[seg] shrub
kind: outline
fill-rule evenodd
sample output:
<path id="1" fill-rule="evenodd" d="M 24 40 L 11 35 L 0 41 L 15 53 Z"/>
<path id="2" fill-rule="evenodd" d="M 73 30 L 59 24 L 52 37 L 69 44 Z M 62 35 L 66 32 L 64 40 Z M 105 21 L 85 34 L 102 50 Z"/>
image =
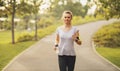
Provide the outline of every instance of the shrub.
<path id="1" fill-rule="evenodd" d="M 27 33 L 23 33 L 25 34 L 20 35 L 17 40 L 19 42 L 21 42 L 33 40 L 33 36 Z"/>
<path id="2" fill-rule="evenodd" d="M 98 30 L 98 32 L 96 32 L 94 38 L 93 36 L 95 44 L 98 46 L 111 47 L 119 47 L 120 45 L 119 41 L 120 43 L 120 37 L 119 39 L 120 35 L 120 28 L 119 30 L 120 26 L 120 21 L 118 22 L 116 22 L 112 24 L 108 25 L 105 26 Z"/>

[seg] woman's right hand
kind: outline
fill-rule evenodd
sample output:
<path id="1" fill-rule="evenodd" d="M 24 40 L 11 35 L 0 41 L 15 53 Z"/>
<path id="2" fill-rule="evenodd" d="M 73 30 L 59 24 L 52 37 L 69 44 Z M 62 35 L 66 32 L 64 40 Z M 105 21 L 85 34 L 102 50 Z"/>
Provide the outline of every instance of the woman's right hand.
<path id="1" fill-rule="evenodd" d="M 57 49 L 55 46 L 54 48 L 55 52 Z"/>
<path id="2" fill-rule="evenodd" d="M 59 52 L 58 47 L 54 47 L 55 52 L 58 54 Z"/>

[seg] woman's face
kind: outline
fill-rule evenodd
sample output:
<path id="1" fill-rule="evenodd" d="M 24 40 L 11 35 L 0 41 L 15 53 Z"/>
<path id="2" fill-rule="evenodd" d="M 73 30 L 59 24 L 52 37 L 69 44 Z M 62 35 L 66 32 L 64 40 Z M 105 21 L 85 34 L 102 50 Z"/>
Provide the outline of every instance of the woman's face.
<path id="1" fill-rule="evenodd" d="M 63 16 L 63 20 L 65 24 L 71 24 L 71 22 L 72 18 L 70 14 L 65 13 Z"/>

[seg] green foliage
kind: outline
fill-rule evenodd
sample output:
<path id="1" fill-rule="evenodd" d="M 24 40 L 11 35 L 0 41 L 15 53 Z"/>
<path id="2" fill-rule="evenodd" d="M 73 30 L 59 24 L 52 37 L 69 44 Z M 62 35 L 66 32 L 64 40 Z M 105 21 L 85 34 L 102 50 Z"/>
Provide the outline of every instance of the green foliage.
<path id="1" fill-rule="evenodd" d="M 87 5 L 85 6 L 81 6 L 83 5 L 79 2 L 81 1 L 67 0 L 63 1 L 65 0 L 56 0 L 52 2 L 51 3 L 50 12 L 52 12 L 52 15 L 59 18 L 61 17 L 63 11 L 66 10 L 71 10 L 73 12 L 74 16 L 80 16 L 85 17 L 85 16 L 87 13 L 89 7 Z M 61 3 L 61 4 L 60 5 L 60 3 Z"/>
<path id="2" fill-rule="evenodd" d="M 10 30 L 11 29 L 11 25 L 9 21 L 2 21 L 4 22 L 0 22 L 0 29 L 6 30 Z"/>
<path id="3" fill-rule="evenodd" d="M 19 31 L 22 31 L 26 29 L 26 25 L 27 26 L 25 21 L 21 21 L 19 22 L 15 25 L 15 29 Z"/>
<path id="4" fill-rule="evenodd" d="M 39 10 L 39 6 L 40 6 L 42 0 L 39 1 L 35 0 L 30 0 L 32 1 L 26 0 L 28 1 L 21 0 L 20 4 L 17 4 L 16 9 L 16 14 L 20 16 L 23 15 L 21 16 L 26 16 L 32 14 L 37 14 Z M 30 2 L 30 3 L 29 4 L 29 2 Z M 31 3 L 33 4 L 30 4 Z"/>
<path id="5" fill-rule="evenodd" d="M 54 24 L 56 21 L 56 19 L 50 16 L 51 17 L 42 17 L 38 22 L 38 28 L 44 28 Z M 49 18 L 49 19 L 48 20 L 48 18 Z"/>
<path id="6" fill-rule="evenodd" d="M 52 25 L 48 27 L 41 29 L 38 30 L 38 35 L 39 39 L 40 39 L 46 35 L 48 35 L 55 31 L 56 27 L 60 24 L 56 25 L 58 24 L 54 25 Z"/>
<path id="7" fill-rule="evenodd" d="M 15 6 L 16 14 L 16 15 L 21 16 L 27 15 L 34 14 L 38 13 L 39 9 L 40 4 L 41 6 L 42 0 L 39 1 L 39 0 L 38 1 L 34 0 L 25 0 L 27 1 L 23 0 L 20 0 L 19 4 L 16 0 Z M 2 10 L 2 14 L 1 13 L 0 15 L 3 15 L 1 14 L 5 15 L 8 14 L 6 15 L 9 16 L 10 16 L 13 10 L 12 5 L 13 5 L 13 1 L 11 0 L 7 1 L 9 0 L 0 0 L 0 7 L 4 7 L 6 9 Z M 1 12 L 1 11 L 0 10 L 0 12 Z M 5 11 L 5 14 L 4 13 Z"/>
<path id="8" fill-rule="evenodd" d="M 96 1 L 97 7 L 98 5 L 97 12 L 98 12 L 103 15 L 104 15 L 106 19 L 115 18 L 120 18 L 120 0 L 99 0 L 99 2 Z"/>
<path id="9" fill-rule="evenodd" d="M 38 39 L 40 39 L 45 36 L 52 33 L 53 32 L 54 32 L 57 26 L 58 25 L 52 25 L 45 28 L 41 29 L 38 29 Z M 17 42 L 22 42 L 34 40 L 34 32 L 32 30 L 30 33 L 28 32 L 21 33 L 20 35 L 17 35 Z"/>
<path id="10" fill-rule="evenodd" d="M 107 47 L 99 47 L 101 48 L 96 48 L 97 51 L 104 57 L 110 61 L 114 64 L 118 66 L 119 68 L 120 66 L 120 47 L 109 48 Z"/>
<path id="11" fill-rule="evenodd" d="M 100 20 L 104 19 L 103 18 L 102 16 L 98 15 L 96 17 L 92 16 L 86 16 L 83 18 L 80 16 L 74 16 L 72 20 L 72 24 L 74 25 L 78 25 L 86 23 L 95 21 Z"/>
<path id="12" fill-rule="evenodd" d="M 4 6 L 4 2 L 1 0 L 0 1 L 0 6 Z"/>
<path id="13" fill-rule="evenodd" d="M 98 29 L 98 33 L 97 31 L 94 37 L 95 44 L 98 46 L 112 47 L 119 47 L 120 45 L 119 41 L 120 43 L 120 37 L 119 39 L 120 35 L 120 21 L 118 22 L 116 22 L 112 24 L 105 26 L 99 30 Z"/>
<path id="14" fill-rule="evenodd" d="M 33 40 L 33 36 L 28 33 L 24 33 L 20 35 L 17 40 L 19 42 L 21 42 Z"/>
<path id="15" fill-rule="evenodd" d="M 49 29 L 46 28 L 49 28 L 51 26 L 55 25 L 55 26 L 63 24 L 64 23 L 60 20 L 57 20 L 56 18 L 49 16 L 51 17 L 43 17 L 39 20 L 41 21 L 38 21 L 37 26 L 38 24 L 38 37 L 41 37 L 48 33 L 51 33 L 47 31 L 49 30 L 50 32 L 51 30 L 54 31 L 55 29 L 55 27 L 53 27 Z M 96 16 L 96 18 L 92 16 L 86 16 L 83 18 L 79 16 L 73 16 L 72 25 L 78 25 L 93 21 L 99 20 L 103 18 L 100 16 Z M 26 23 L 23 21 L 19 21 L 21 22 L 16 23 L 15 28 L 15 39 L 18 43 L 18 38 L 19 38 L 21 34 L 22 38 L 24 38 L 22 34 L 23 34 L 23 33 L 26 29 Z M 6 34 L 5 32 L 4 36 L 0 36 L 1 37 L 3 38 L 0 38 L 1 41 L 0 42 L 3 41 L 9 42 L 10 43 L 11 38 L 11 34 L 9 30 L 9 35 L 5 30 Z M 30 30 L 24 33 L 27 33 L 25 34 L 29 33 L 29 36 L 30 34 L 33 38 L 34 40 L 34 26 L 36 26 L 32 23 L 28 23 L 29 28 L 31 28 L 31 30 Z M 3 24 L 9 26 L 10 24 L 10 22 L 6 22 Z M 3 33 L 0 33 L 0 35 L 3 35 Z M 9 37 L 7 36 L 10 35 Z M 6 26 L 5 28 L 7 28 Z M 46 29 L 48 30 L 45 30 Z"/>
<path id="16" fill-rule="evenodd" d="M 12 22 L 11 26 L 12 25 L 11 27 L 12 31 L 12 41 L 13 45 L 15 42 L 14 37 L 15 39 L 14 34 L 14 22 L 15 14 L 20 15 L 18 16 L 23 15 L 27 15 L 25 14 L 29 15 L 27 14 L 31 15 L 29 14 L 34 14 L 38 13 L 40 4 L 41 4 L 41 0 L 40 2 L 34 0 L 30 1 L 29 0 L 23 1 L 25 0 L 20 0 L 20 1 L 18 4 L 16 0 L 9 0 L 11 1 L 5 0 L 4 1 L 2 0 L 0 2 L 0 4 L 3 4 L 0 6 L 1 8 L 1 6 L 5 8 L 4 11 L 6 12 L 7 16 L 11 16 L 12 18 L 11 22 Z M 5 3 L 2 3 L 3 2 Z"/>

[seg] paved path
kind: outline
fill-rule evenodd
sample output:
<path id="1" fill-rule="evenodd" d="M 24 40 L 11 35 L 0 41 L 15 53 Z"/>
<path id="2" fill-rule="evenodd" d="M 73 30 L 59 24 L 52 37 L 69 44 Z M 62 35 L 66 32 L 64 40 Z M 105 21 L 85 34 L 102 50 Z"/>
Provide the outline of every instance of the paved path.
<path id="1" fill-rule="evenodd" d="M 12 62 L 5 67 L 3 71 L 59 71 L 57 59 L 57 55 L 53 50 L 54 42 L 54 38 L 55 34 L 54 33 L 51 35 L 47 36 L 39 41 L 35 44 L 26 50 L 18 56 L 13 60 L 12 61 Z M 76 62 L 75 71 L 120 71 L 120 70 L 119 70 L 114 66 L 110 63 L 103 59 L 94 52 L 91 41 L 91 38 L 94 32 L 96 32 L 99 27 L 100 29 L 100 27 L 109 23 L 113 22 L 113 20 L 108 20 L 110 21 L 101 21 L 89 23 L 84 25 L 78 26 L 76 27 L 80 30 L 80 34 L 83 41 L 83 44 L 80 46 L 79 46 L 75 44 L 76 47 L 75 48 L 77 56 Z"/>

